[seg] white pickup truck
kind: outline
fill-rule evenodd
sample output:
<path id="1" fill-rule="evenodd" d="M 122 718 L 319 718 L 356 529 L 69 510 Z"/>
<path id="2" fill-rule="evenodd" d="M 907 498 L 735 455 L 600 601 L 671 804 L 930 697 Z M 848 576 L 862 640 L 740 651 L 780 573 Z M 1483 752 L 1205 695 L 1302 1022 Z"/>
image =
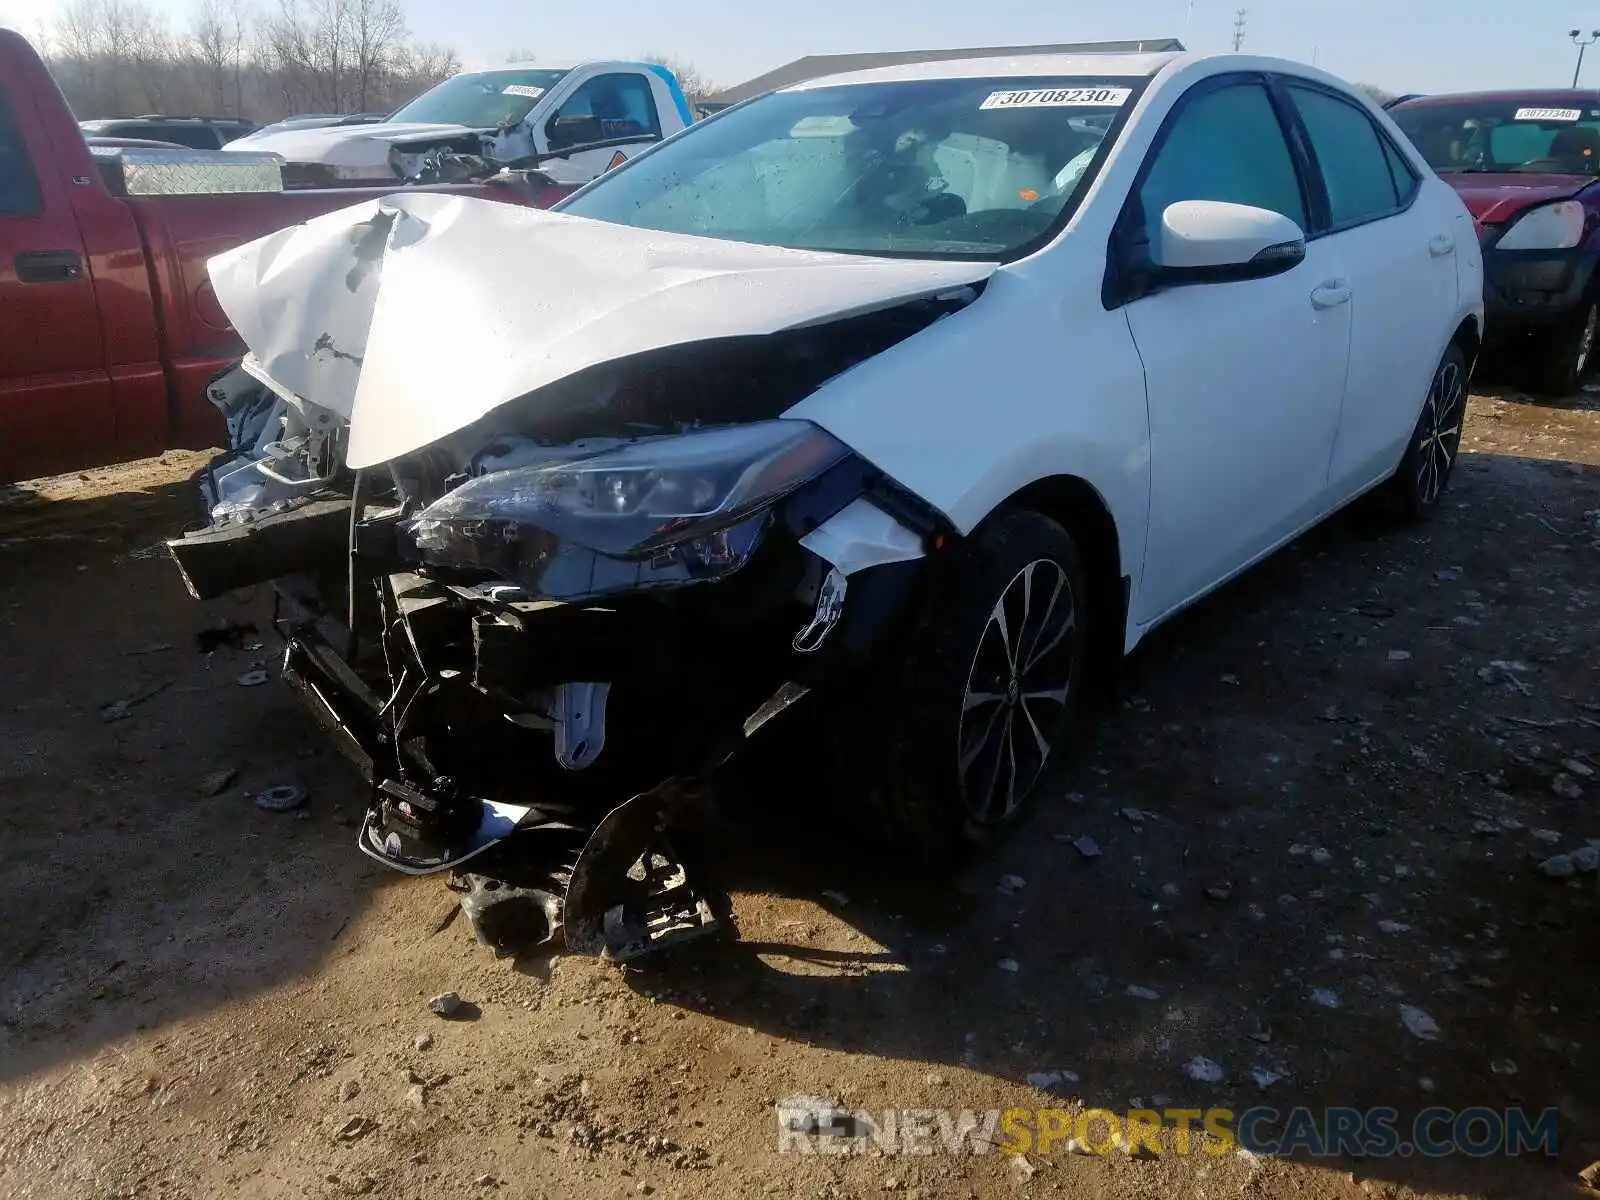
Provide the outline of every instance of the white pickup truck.
<path id="1" fill-rule="evenodd" d="M 555 183 L 574 185 L 588 182 L 623 159 L 693 123 L 693 116 L 679 83 L 667 68 L 651 63 L 610 61 L 558 68 L 524 63 L 458 74 L 432 88 L 379 123 L 289 130 L 254 138 L 237 149 L 278 153 L 285 161 L 284 178 L 289 186 L 335 186 L 437 177 L 440 155 L 477 160 L 488 166 L 536 166 Z"/>

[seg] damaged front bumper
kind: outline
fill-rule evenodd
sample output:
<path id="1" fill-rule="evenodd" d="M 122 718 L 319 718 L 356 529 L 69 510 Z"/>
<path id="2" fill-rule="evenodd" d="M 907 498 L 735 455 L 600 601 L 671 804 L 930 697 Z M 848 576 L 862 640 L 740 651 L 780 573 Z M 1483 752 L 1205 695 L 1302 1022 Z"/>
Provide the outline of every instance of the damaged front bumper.
<path id="1" fill-rule="evenodd" d="M 873 664 L 897 631 L 929 552 L 954 534 L 940 516 L 844 448 L 807 427 L 773 431 L 750 424 L 626 442 L 531 448 L 501 433 L 463 463 L 420 456 L 376 473 L 342 470 L 337 445 L 320 446 L 315 408 L 279 397 L 239 370 L 212 385 L 237 445 L 200 478 L 210 524 L 167 544 L 191 593 L 202 600 L 268 581 L 275 587 L 283 677 L 370 790 L 358 848 L 389 868 L 412 875 L 449 873 L 480 939 L 500 952 L 556 941 L 621 960 L 730 926 L 726 903 L 707 864 L 718 772 L 768 721 Z M 642 474 L 657 492 L 726 485 L 724 495 L 700 494 L 695 517 L 640 536 L 644 524 L 609 521 L 603 536 L 586 526 L 596 497 L 614 499 Z M 687 475 L 662 465 L 693 439 Z"/>

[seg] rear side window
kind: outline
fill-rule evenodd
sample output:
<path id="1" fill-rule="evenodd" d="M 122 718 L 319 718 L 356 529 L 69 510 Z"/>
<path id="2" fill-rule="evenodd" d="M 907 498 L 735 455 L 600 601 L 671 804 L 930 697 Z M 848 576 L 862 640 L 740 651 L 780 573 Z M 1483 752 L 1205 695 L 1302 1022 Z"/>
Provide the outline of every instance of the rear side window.
<path id="1" fill-rule="evenodd" d="M 1306 212 L 1295 165 L 1274 107 L 1265 86 L 1255 83 L 1231 84 L 1188 100 L 1166 132 L 1139 193 L 1146 229 L 1153 236 L 1168 205 L 1187 200 L 1211 200 L 1248 205 L 1280 213 L 1306 229 Z"/>
<path id="2" fill-rule="evenodd" d="M 1290 84 L 1288 88 L 1303 120 L 1327 189 L 1332 227 L 1338 228 L 1358 224 L 1394 213 L 1406 203 L 1397 184 L 1391 154 L 1368 115 L 1357 106 L 1322 91 Z"/>
<path id="3" fill-rule="evenodd" d="M 5 91 L 0 88 L 0 215 L 30 215 L 38 212 L 41 206 L 38 185 L 21 131 Z"/>

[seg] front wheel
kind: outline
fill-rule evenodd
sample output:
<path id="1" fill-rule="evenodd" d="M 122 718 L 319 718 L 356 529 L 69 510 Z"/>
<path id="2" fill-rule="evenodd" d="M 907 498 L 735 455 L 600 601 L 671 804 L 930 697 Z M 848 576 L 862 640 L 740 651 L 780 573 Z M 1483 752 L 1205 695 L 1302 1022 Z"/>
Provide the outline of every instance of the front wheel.
<path id="1" fill-rule="evenodd" d="M 1535 345 L 1534 386 L 1543 395 L 1556 398 L 1565 397 L 1575 393 L 1593 368 L 1597 334 L 1600 330 L 1600 306 L 1592 302 L 1587 304 L 1575 318 L 1541 338 Z"/>
<path id="2" fill-rule="evenodd" d="M 1452 343 L 1437 368 L 1406 451 L 1394 476 L 1383 486 L 1382 495 L 1397 517 L 1415 522 L 1436 506 L 1453 472 L 1459 450 L 1466 409 L 1469 368 L 1462 348 Z"/>
<path id="3" fill-rule="evenodd" d="M 1004 511 L 978 530 L 928 590 L 900 663 L 893 669 L 880 706 L 879 776 L 872 788 L 876 819 L 893 841 L 927 860 L 948 861 L 1021 817 L 1034 798 L 1048 762 L 1067 729 L 1082 686 L 1089 616 L 1083 570 L 1073 538 L 1060 525 L 1035 511 Z"/>

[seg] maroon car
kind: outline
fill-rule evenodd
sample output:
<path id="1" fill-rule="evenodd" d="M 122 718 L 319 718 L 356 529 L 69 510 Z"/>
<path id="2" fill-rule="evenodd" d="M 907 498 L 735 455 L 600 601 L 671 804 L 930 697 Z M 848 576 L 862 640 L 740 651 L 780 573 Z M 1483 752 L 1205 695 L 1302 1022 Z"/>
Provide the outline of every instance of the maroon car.
<path id="1" fill-rule="evenodd" d="M 1516 351 L 1540 391 L 1569 394 L 1594 364 L 1600 293 L 1595 267 L 1600 258 L 1600 93 L 1592 90 L 1534 90 L 1411 97 L 1390 106 L 1390 114 L 1440 176 L 1456 188 L 1475 219 L 1483 249 L 1488 338 Z"/>

